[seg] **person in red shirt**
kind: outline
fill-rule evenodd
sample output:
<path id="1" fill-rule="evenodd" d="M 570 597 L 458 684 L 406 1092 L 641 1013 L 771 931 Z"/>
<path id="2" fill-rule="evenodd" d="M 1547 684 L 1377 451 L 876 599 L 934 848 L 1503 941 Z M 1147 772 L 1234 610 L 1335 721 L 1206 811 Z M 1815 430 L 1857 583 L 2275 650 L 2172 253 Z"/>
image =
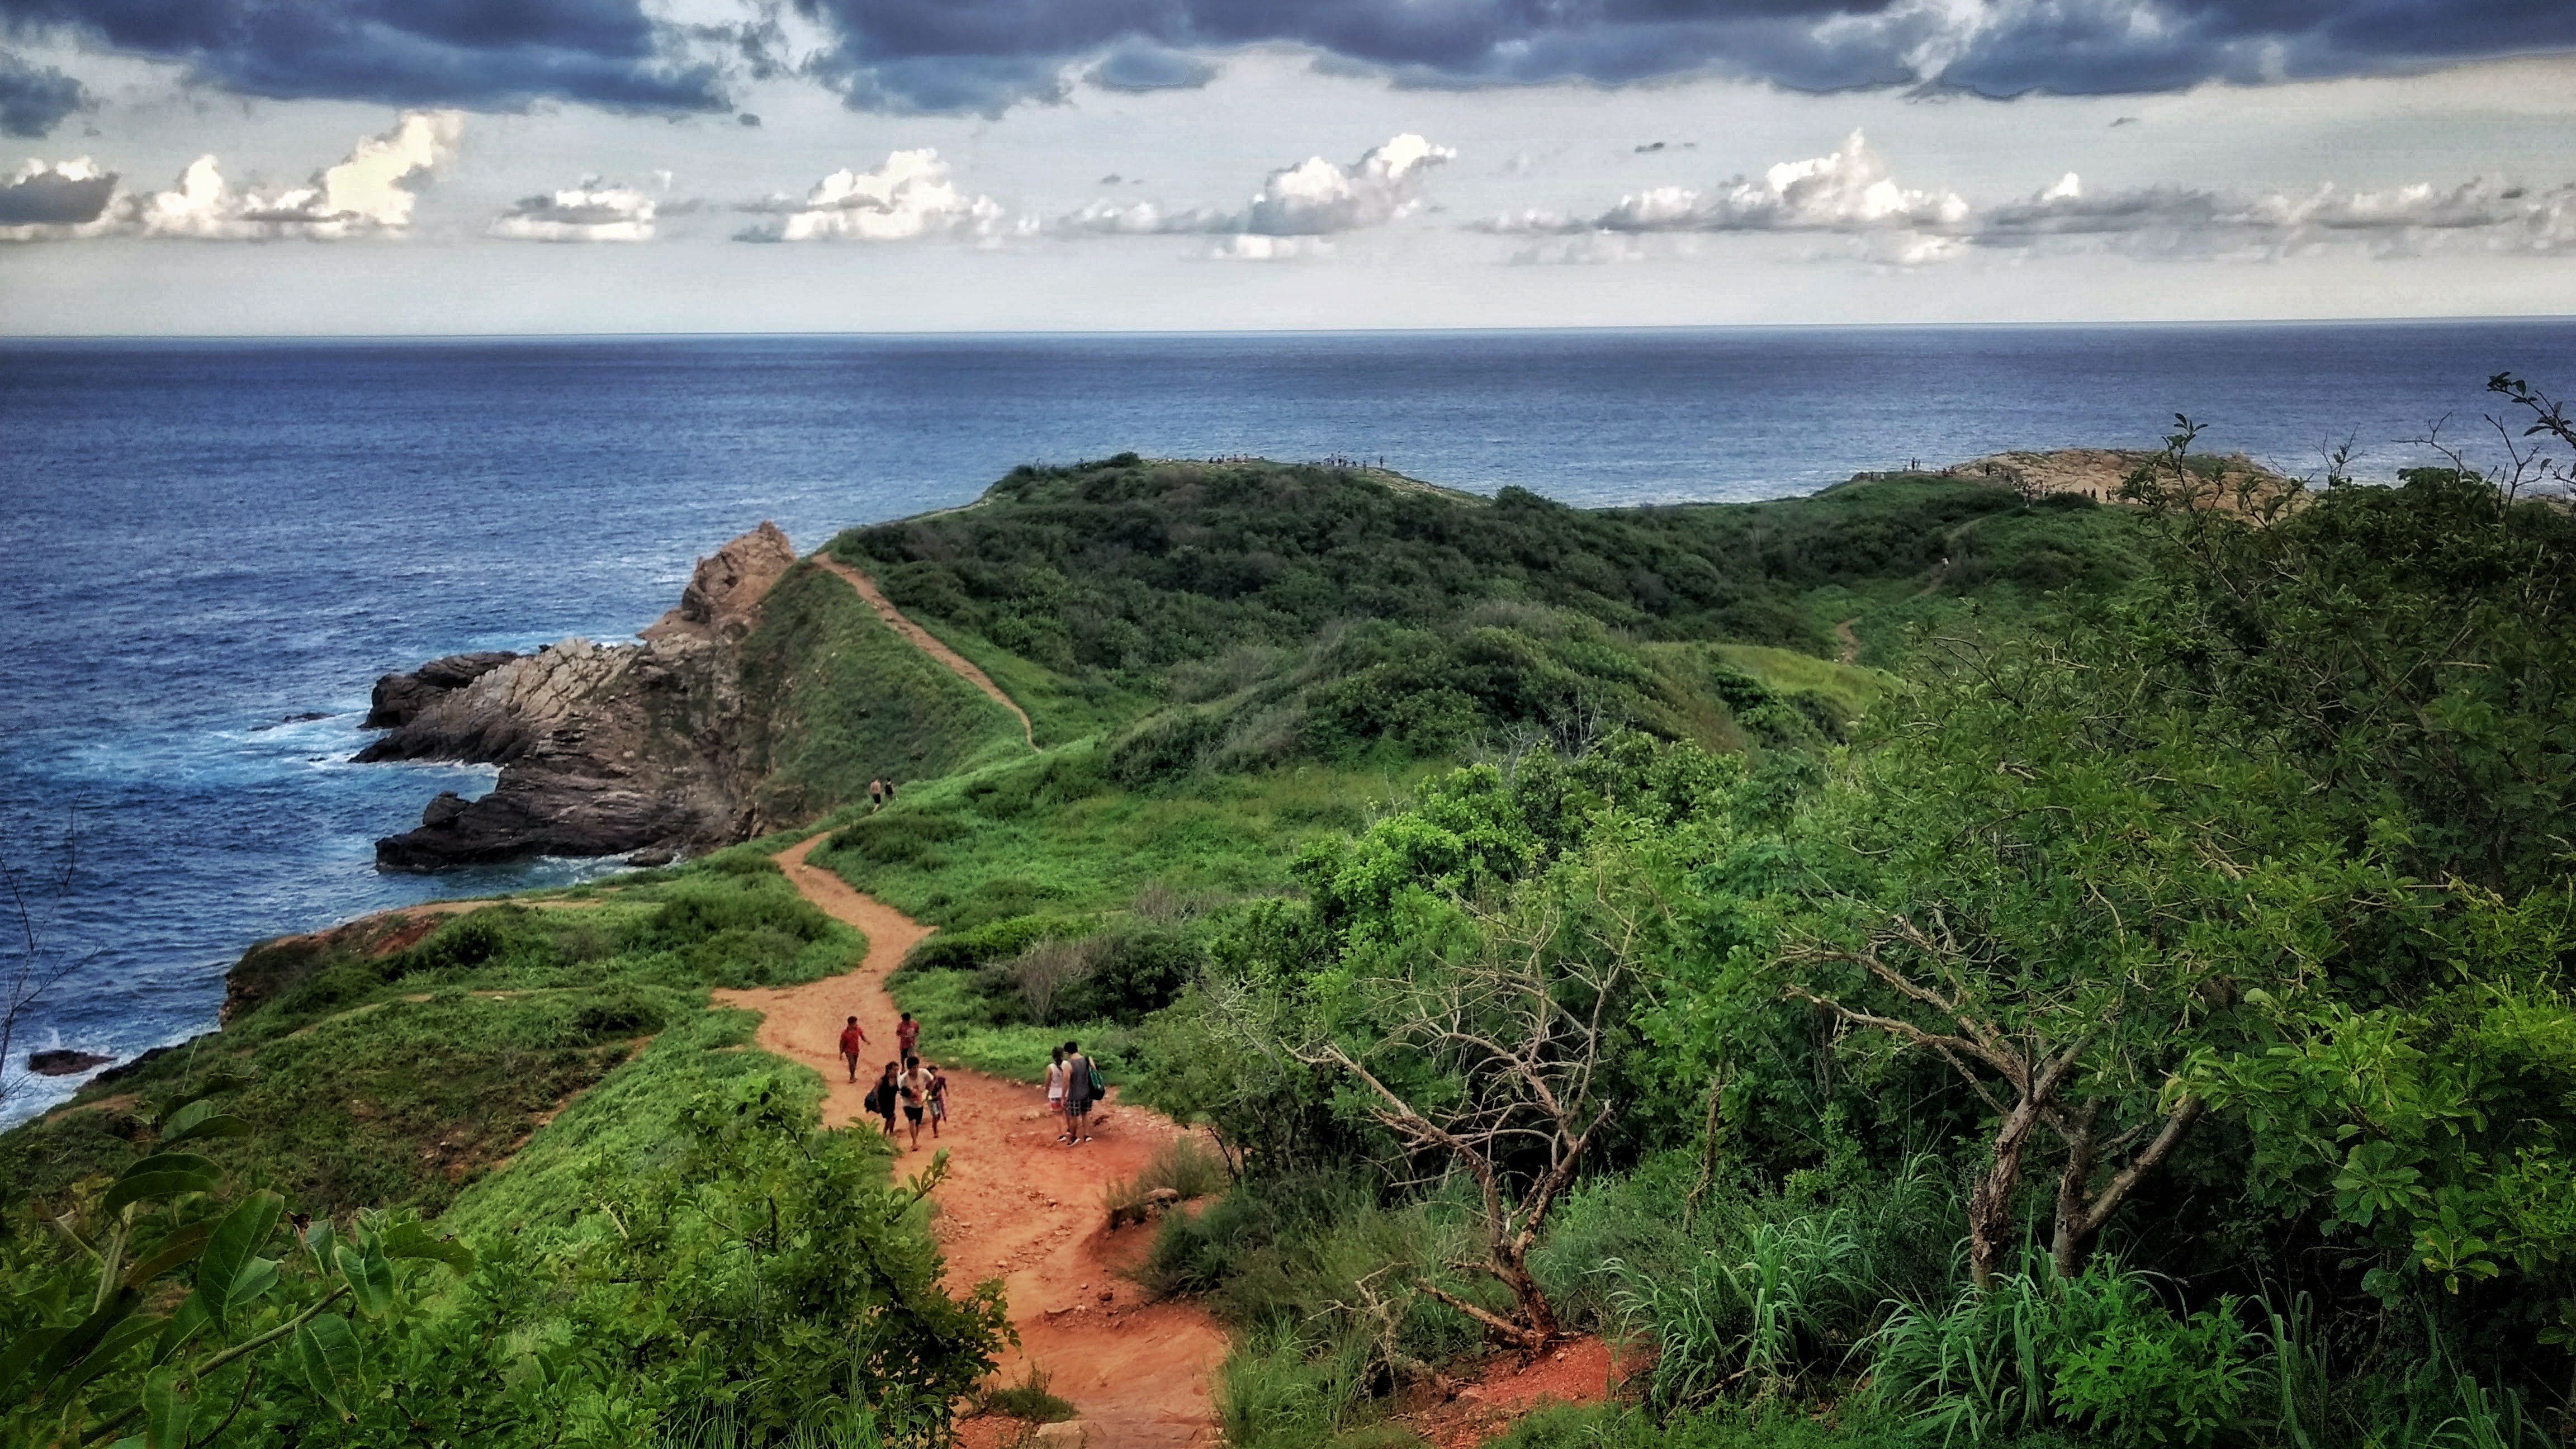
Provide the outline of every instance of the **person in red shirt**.
<path id="1" fill-rule="evenodd" d="M 854 1084 L 861 1046 L 867 1043 L 868 1039 L 856 1016 L 850 1016 L 839 1038 L 839 1049 L 848 1071 L 848 1080 Z"/>
<path id="2" fill-rule="evenodd" d="M 897 1028 L 899 1050 L 902 1057 L 908 1059 L 916 1056 L 920 1025 L 909 1012 L 903 1012 Z"/>

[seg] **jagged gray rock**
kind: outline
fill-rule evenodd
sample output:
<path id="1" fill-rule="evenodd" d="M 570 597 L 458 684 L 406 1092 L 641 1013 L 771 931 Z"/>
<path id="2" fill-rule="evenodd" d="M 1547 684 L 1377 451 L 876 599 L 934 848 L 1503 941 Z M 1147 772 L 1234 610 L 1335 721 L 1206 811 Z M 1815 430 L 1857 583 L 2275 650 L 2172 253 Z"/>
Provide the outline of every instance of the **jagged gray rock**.
<path id="1" fill-rule="evenodd" d="M 698 851 L 740 837 L 747 829 L 748 774 L 739 756 L 739 644 L 754 626 L 760 601 L 797 558 L 785 534 L 767 522 L 699 561 L 680 604 L 644 631 L 641 644 L 605 646 L 574 637 L 529 655 L 459 655 L 378 682 L 376 702 L 389 731 L 358 754 L 359 761 L 438 760 L 503 766 L 494 790 L 470 802 L 449 792 L 430 802 L 417 829 L 377 841 L 379 869 L 426 872 L 535 854 L 577 856 Z"/>

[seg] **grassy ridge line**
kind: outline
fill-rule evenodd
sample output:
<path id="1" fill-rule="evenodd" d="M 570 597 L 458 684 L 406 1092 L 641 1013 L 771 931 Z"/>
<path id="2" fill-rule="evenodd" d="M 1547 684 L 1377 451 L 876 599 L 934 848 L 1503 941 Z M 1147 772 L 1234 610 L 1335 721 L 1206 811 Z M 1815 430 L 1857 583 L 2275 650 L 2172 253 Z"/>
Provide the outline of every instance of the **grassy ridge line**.
<path id="1" fill-rule="evenodd" d="M 744 642 L 742 674 L 748 751 L 762 777 L 755 807 L 765 821 L 804 820 L 864 798 L 870 778 L 917 780 L 950 773 L 1024 748 L 1017 718 L 889 628 L 847 583 L 811 562 L 799 562 L 764 599 L 760 624 Z"/>

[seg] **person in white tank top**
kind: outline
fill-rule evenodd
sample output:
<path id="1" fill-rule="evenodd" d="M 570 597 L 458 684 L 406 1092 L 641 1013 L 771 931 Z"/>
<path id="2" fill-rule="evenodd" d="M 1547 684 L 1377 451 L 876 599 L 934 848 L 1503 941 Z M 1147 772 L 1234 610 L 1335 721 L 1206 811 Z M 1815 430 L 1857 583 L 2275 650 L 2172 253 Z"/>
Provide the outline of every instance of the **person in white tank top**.
<path id="1" fill-rule="evenodd" d="M 1066 1086 L 1066 1068 L 1062 1048 L 1056 1048 L 1046 1074 L 1045 1091 L 1048 1111 L 1060 1113 L 1063 1109 Z"/>

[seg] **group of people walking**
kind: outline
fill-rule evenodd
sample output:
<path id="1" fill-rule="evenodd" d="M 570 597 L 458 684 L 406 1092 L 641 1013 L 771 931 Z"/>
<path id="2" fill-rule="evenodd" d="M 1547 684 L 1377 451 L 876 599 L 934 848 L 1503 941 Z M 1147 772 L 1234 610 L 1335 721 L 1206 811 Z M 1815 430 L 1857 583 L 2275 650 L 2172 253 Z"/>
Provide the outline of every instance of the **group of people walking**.
<path id="1" fill-rule="evenodd" d="M 898 1059 L 887 1062 L 862 1102 L 864 1110 L 878 1118 L 889 1140 L 897 1137 L 896 1116 L 899 1109 L 910 1132 L 905 1151 L 916 1150 L 925 1124 L 936 1141 L 948 1113 L 948 1080 L 936 1063 L 925 1063 L 917 1052 L 921 1024 L 907 1010 L 896 1027 Z M 1046 1110 L 1063 1118 L 1063 1128 L 1056 1140 L 1061 1145 L 1091 1142 L 1095 1107 L 1107 1096 L 1107 1083 L 1092 1058 L 1082 1052 L 1077 1041 L 1069 1040 L 1053 1050 L 1045 1081 Z M 856 1016 L 851 1015 L 839 1037 L 839 1049 L 851 1084 L 856 1082 L 861 1058 L 870 1039 Z"/>
<path id="2" fill-rule="evenodd" d="M 1093 1060 L 1081 1052 L 1077 1042 L 1071 1039 L 1053 1051 L 1046 1078 L 1047 1111 L 1063 1115 L 1065 1128 L 1056 1140 L 1064 1146 L 1090 1142 L 1093 1110 L 1096 1104 L 1105 1097 L 1107 1088 Z"/>
<path id="3" fill-rule="evenodd" d="M 920 1023 L 908 1012 L 902 1013 L 897 1029 L 898 1060 L 888 1062 L 862 1103 L 865 1110 L 878 1117 L 889 1140 L 896 1136 L 895 1114 L 900 1108 L 909 1129 L 907 1151 L 917 1149 L 925 1121 L 936 1141 L 948 1110 L 948 1081 L 936 1063 L 925 1063 L 917 1052 Z M 856 1082 L 861 1049 L 869 1040 L 855 1015 L 848 1017 L 839 1044 L 850 1082 Z"/>

